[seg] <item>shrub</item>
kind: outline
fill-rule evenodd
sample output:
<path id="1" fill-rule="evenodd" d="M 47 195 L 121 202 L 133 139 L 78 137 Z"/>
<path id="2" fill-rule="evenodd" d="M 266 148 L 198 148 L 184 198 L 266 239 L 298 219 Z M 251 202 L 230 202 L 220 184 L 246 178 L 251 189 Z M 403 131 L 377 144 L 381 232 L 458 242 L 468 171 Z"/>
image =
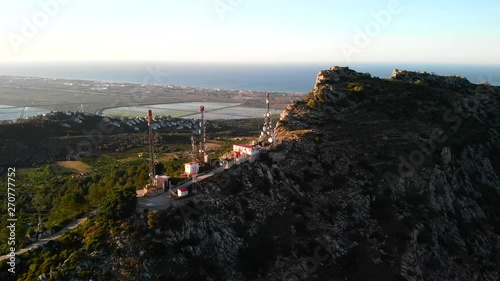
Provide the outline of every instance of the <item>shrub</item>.
<path id="1" fill-rule="evenodd" d="M 148 219 L 147 223 L 150 229 L 154 229 L 158 227 L 159 225 L 159 212 L 156 210 L 154 210 L 148 213 Z"/>
<path id="2" fill-rule="evenodd" d="M 352 82 L 348 83 L 347 88 L 352 90 L 356 92 L 359 92 L 364 90 L 364 86 L 359 83 L 355 83 Z"/>
<path id="3" fill-rule="evenodd" d="M 108 219 L 119 219 L 124 218 L 134 211 L 136 204 L 137 199 L 135 187 L 124 187 L 126 188 L 117 189 L 113 190 L 110 194 L 103 199 L 99 209 L 99 213 L 103 218 Z"/>
<path id="4" fill-rule="evenodd" d="M 308 100 L 307 105 L 310 109 L 315 109 L 317 104 L 315 99 L 313 98 L 312 98 Z"/>

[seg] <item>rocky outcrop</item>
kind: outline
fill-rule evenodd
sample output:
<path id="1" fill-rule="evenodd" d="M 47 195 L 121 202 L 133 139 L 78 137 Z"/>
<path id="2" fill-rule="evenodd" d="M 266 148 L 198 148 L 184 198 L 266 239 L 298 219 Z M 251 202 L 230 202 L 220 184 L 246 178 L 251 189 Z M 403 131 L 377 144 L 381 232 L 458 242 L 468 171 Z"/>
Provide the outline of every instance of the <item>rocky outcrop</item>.
<path id="1" fill-rule="evenodd" d="M 429 83 L 434 86 L 442 87 L 447 88 L 458 89 L 462 87 L 466 87 L 471 84 L 465 77 L 459 76 L 440 76 L 433 73 L 422 72 L 418 72 L 402 70 L 395 69 L 391 75 L 391 79 L 396 80 L 403 81 L 416 82 L 418 83 L 425 82 Z"/>
<path id="2" fill-rule="evenodd" d="M 324 84 L 322 74 L 308 98 L 318 104 L 312 108 L 308 101 L 295 103 L 283 114 L 276 130 L 278 135 L 286 139 L 290 132 L 299 129 L 293 125 L 308 120 L 309 135 L 301 140 L 304 155 L 309 155 L 307 166 L 316 171 L 308 183 L 323 192 L 313 193 L 320 198 L 333 198 L 327 188 L 336 190 L 335 195 L 341 198 L 334 206 L 352 206 L 352 220 L 334 224 L 336 229 L 353 227 L 357 223 L 364 225 L 355 231 L 362 238 L 348 240 L 351 247 L 337 249 L 345 254 L 335 259 L 352 258 L 350 265 L 355 268 L 341 268 L 342 272 L 357 280 L 495 280 L 500 277 L 500 271 L 493 265 L 500 261 L 500 231 L 499 208 L 492 205 L 500 203 L 500 155 L 499 114 L 500 88 L 473 84 L 461 77 L 443 77 L 431 74 L 395 70 L 391 80 L 411 83 L 420 80 L 427 84 L 417 86 L 363 79 L 357 91 L 352 85 L 357 79 Z M 293 163 L 289 156 L 277 166 L 290 171 L 300 171 L 300 165 L 284 168 Z M 336 231 L 325 231 L 322 235 L 329 235 L 329 241 L 341 241 L 347 238 Z M 371 275 L 367 273 L 378 267 L 381 272 L 382 263 L 386 274 Z M 384 236 L 381 240 L 373 239 L 374 236 Z"/>
<path id="3" fill-rule="evenodd" d="M 498 280 L 500 274 L 497 265 L 500 260 L 500 181 L 499 88 L 473 84 L 454 78 L 433 77 L 432 83 L 417 86 L 406 79 L 425 78 L 412 74 L 403 79 L 398 73 L 393 81 L 378 80 L 346 68 L 335 67 L 319 73 L 316 86 L 305 100 L 293 102 L 282 114 L 275 131 L 281 142 L 255 163 L 238 166 L 206 184 L 203 206 L 195 216 L 183 219 L 179 230 L 165 225 L 153 236 L 170 251 L 190 241 L 189 246 L 181 247 L 181 253 L 169 256 L 166 263 L 189 267 L 194 257 L 201 258 L 205 275 L 195 277 L 202 280 Z M 176 276 L 175 271 L 164 271 L 165 276 Z M 464 86 L 459 91 L 453 90 L 459 84 Z M 216 273 L 209 273 L 210 268 L 217 268 Z M 173 216 L 167 211 L 164 216 Z"/>
<path id="4" fill-rule="evenodd" d="M 327 70 L 323 70 L 318 73 L 316 81 L 316 84 L 319 84 L 333 82 L 337 82 L 341 80 L 356 80 L 360 78 L 368 78 L 372 76 L 367 73 L 359 73 L 346 67 L 334 66 Z"/>

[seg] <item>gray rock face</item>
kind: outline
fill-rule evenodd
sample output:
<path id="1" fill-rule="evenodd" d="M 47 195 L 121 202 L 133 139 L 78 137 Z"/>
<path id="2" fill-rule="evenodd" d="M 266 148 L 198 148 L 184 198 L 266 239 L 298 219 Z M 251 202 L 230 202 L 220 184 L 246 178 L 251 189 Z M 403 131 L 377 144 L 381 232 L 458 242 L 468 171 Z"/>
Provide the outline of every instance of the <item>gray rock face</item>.
<path id="1" fill-rule="evenodd" d="M 463 77 L 443 77 L 431 74 L 395 70 L 391 78 L 395 82 L 384 82 L 353 74 L 344 82 L 339 79 L 331 79 L 326 84 L 323 72 L 318 75 L 318 82 L 308 98 L 316 101 L 314 108 L 303 102 L 296 103 L 283 114 L 276 130 L 279 137 L 290 138 L 290 133 L 299 130 L 295 125 L 308 121 L 309 134 L 301 139 L 303 155 L 310 155 L 308 166 L 313 168 L 312 184 L 319 192 L 314 194 L 320 198 L 332 198 L 330 191 L 324 191 L 329 185 L 342 199 L 332 204 L 339 206 L 350 205 L 355 211 L 343 226 L 347 228 L 355 226 L 357 218 L 364 226 L 357 229 L 358 233 L 368 238 L 378 234 L 382 239 L 352 239 L 346 245 L 360 243 L 343 251 L 352 251 L 361 245 L 365 249 L 352 260 L 359 272 L 343 270 L 350 277 L 364 277 L 359 280 L 384 280 L 382 274 L 377 276 L 363 275 L 375 267 L 385 266 L 388 279 L 394 277 L 400 280 L 497 280 L 500 275 L 497 264 L 500 260 L 500 222 L 499 218 L 500 190 L 499 164 L 500 150 L 499 126 L 500 88 L 483 85 L 472 85 Z M 288 156 L 279 167 L 286 170 L 297 170 L 298 166 L 286 167 L 294 163 L 290 150 Z M 357 81 L 364 89 L 356 93 L 349 84 Z M 316 161 L 320 161 L 319 167 L 334 165 L 333 169 L 323 170 L 317 168 Z M 415 87 L 413 82 L 418 80 L 427 81 L 425 85 Z M 344 240 L 346 236 L 334 235 L 333 241 Z M 335 179 L 344 179 L 335 185 Z"/>

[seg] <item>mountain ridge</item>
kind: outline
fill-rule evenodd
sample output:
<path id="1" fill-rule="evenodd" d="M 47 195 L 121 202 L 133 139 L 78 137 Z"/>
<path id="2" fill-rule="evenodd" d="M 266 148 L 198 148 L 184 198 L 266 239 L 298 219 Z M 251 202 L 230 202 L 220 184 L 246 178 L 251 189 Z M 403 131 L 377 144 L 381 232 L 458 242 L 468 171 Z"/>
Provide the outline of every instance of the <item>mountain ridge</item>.
<path id="1" fill-rule="evenodd" d="M 203 183 L 202 194 L 182 207 L 133 215 L 108 231 L 99 249 L 79 249 L 79 268 L 71 268 L 65 263 L 45 274 L 41 280 L 50 280 L 51 275 L 64 274 L 64 280 L 83 280 L 78 277 L 83 270 L 92 269 L 91 276 L 94 280 L 304 280 L 312 281 L 327 280 L 498 280 L 500 276 L 500 169 L 500 87 L 472 84 L 461 78 L 447 78 L 432 74 L 396 71 L 392 79 L 381 79 L 343 67 L 333 67 L 319 73 L 314 87 L 305 99 L 294 102 L 285 109 L 275 127 L 278 143 L 254 162 L 237 165 Z"/>

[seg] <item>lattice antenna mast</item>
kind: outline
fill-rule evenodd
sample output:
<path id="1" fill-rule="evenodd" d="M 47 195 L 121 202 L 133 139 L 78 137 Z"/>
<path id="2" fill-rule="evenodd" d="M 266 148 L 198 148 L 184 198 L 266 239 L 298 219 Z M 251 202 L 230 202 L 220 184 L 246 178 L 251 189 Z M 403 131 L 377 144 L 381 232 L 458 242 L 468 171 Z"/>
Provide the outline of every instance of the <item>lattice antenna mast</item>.
<path id="1" fill-rule="evenodd" d="M 154 148 L 154 139 L 152 127 L 152 118 L 153 120 L 152 114 L 152 110 L 148 110 L 148 117 L 147 115 L 148 121 L 148 128 L 149 132 L 148 136 L 149 142 L 149 146 L 150 166 L 150 175 L 149 173 L 150 179 L 150 183 L 153 184 L 153 182 L 155 175 L 155 167 Z"/>
<path id="2" fill-rule="evenodd" d="M 197 157 L 196 148 L 196 140 L 194 135 L 191 136 L 192 152 L 192 161 L 196 161 Z"/>
<path id="3" fill-rule="evenodd" d="M 22 119 L 24 119 L 25 111 L 26 111 L 26 107 L 21 107 L 20 115 L 19 117 L 20 121 Z"/>
<path id="4" fill-rule="evenodd" d="M 203 162 L 206 154 L 206 126 L 204 116 L 205 107 L 204 106 L 200 106 L 201 119 L 200 124 L 200 154 L 202 159 L 201 159 Z"/>
<path id="5" fill-rule="evenodd" d="M 267 141 L 268 143 L 272 143 L 274 140 L 274 134 L 272 126 L 271 116 L 270 103 L 270 94 L 266 92 L 266 100 L 267 110 L 265 114 L 264 115 L 265 118 L 264 123 L 263 130 L 261 133 L 261 140 Z"/>

